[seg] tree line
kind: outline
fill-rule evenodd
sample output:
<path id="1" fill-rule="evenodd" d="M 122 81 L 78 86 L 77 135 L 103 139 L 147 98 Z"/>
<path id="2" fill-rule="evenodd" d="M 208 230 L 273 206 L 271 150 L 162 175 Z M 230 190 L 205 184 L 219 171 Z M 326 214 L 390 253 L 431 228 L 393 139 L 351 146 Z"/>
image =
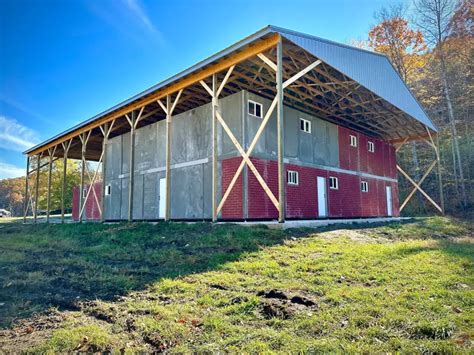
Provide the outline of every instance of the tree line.
<path id="1" fill-rule="evenodd" d="M 373 50 L 386 54 L 395 68 L 424 107 L 427 113 L 439 129 L 442 180 L 447 214 L 471 211 L 474 202 L 473 195 L 474 164 L 473 151 L 473 110 L 474 0 L 415 0 L 410 10 L 404 4 L 394 4 L 382 8 L 374 14 L 375 24 L 370 30 L 365 44 Z M 397 158 L 399 165 L 410 172 L 415 181 L 419 181 L 434 157 L 434 149 L 425 143 L 417 141 L 406 144 L 400 151 Z M 418 191 L 417 196 L 407 206 L 406 215 L 432 213 L 431 207 Z M 438 197 L 439 189 L 436 175 L 431 173 L 421 186 L 429 195 Z M 405 178 L 399 177 L 400 194 L 402 199 L 414 188 Z"/>
<path id="2" fill-rule="evenodd" d="M 25 177 L 19 177 L 8 179 L 0 180 L 0 208 L 4 208 L 12 212 L 12 216 L 23 216 L 25 199 L 25 190 L 26 182 Z M 62 190 L 63 178 L 63 168 L 64 164 L 62 158 L 53 162 L 51 180 L 51 188 L 50 207 L 52 211 L 61 209 Z M 73 187 L 80 185 L 81 171 L 80 161 L 72 160 L 68 160 L 67 164 L 66 185 L 64 200 L 65 204 L 65 209 L 72 209 Z M 48 177 L 48 167 L 47 162 L 48 158 L 43 158 L 40 162 L 41 170 L 38 191 L 38 211 L 45 211 L 47 207 Z M 32 215 L 32 208 L 34 202 L 36 177 L 35 168 L 36 163 L 33 158 L 30 167 L 30 172 L 29 197 L 29 214 Z"/>

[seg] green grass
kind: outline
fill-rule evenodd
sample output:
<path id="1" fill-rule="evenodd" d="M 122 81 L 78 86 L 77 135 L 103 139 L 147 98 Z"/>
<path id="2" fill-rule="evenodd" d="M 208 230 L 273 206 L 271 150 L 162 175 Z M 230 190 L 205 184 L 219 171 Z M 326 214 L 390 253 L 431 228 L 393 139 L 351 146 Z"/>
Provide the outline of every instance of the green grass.
<path id="1" fill-rule="evenodd" d="M 192 224 L 37 225 L 0 224 L 0 303 L 0 317 L 4 327 L 13 327 L 17 331 L 27 324 L 35 330 L 26 335 L 2 342 L 0 332 L 0 347 L 47 353 L 74 351 L 140 351 L 167 350 L 171 352 L 433 352 L 473 352 L 474 318 L 474 248 L 471 225 L 453 219 L 434 217 L 408 222 L 375 227 L 365 226 L 323 231 L 299 230 L 284 231 L 226 225 Z M 46 312 L 52 306 L 60 310 L 50 310 L 37 319 L 12 322 L 13 317 L 26 318 L 37 312 Z"/>

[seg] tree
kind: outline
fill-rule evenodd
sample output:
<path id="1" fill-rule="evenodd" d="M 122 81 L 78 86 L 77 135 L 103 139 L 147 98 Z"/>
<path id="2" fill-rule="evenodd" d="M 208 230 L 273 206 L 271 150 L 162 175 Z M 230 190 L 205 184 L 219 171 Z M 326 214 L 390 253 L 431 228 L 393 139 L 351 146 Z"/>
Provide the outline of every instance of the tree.
<path id="1" fill-rule="evenodd" d="M 457 165 L 459 174 L 463 205 L 467 206 L 467 201 L 462 161 L 459 146 L 457 129 L 454 114 L 453 103 L 451 98 L 450 85 L 446 61 L 445 44 L 449 34 L 454 13 L 456 9 L 456 3 L 452 0 L 415 0 L 416 16 L 416 22 L 420 29 L 424 32 L 425 36 L 434 47 L 435 58 L 439 61 L 440 67 L 439 73 L 449 121 L 450 125 L 456 161 L 453 166 Z"/>
<path id="2" fill-rule="evenodd" d="M 380 22 L 369 31 L 368 40 L 369 46 L 376 51 L 387 55 L 405 82 L 410 83 L 417 71 L 425 65 L 425 59 L 424 55 L 427 49 L 422 32 L 409 27 L 408 20 L 404 18 L 404 8 L 400 5 L 394 5 L 389 8 L 382 8 L 374 17 Z"/>
<path id="3" fill-rule="evenodd" d="M 402 4 L 396 4 L 386 8 L 385 6 L 373 16 L 379 22 L 369 31 L 368 38 L 368 43 L 371 48 L 378 52 L 386 54 L 404 81 L 410 86 L 417 78 L 421 69 L 426 63 L 426 53 L 427 47 L 421 31 L 413 29 L 409 26 L 408 20 L 404 18 L 406 11 Z M 414 141 L 411 145 L 415 179 L 420 181 L 420 169 L 416 143 Z M 421 209 L 423 205 L 421 193 L 417 193 L 418 199 Z"/>

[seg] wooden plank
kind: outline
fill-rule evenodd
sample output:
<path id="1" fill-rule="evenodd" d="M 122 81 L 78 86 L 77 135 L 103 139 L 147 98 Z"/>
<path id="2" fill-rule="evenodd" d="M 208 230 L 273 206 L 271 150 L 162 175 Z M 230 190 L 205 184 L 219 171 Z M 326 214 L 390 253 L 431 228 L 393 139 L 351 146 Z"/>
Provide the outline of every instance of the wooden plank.
<path id="1" fill-rule="evenodd" d="M 49 143 L 39 147 L 28 153 L 29 157 L 41 152 L 57 144 L 79 135 L 80 133 L 88 131 L 114 119 L 122 116 L 134 110 L 149 104 L 194 84 L 214 74 L 226 69 L 260 53 L 270 48 L 276 44 L 281 37 L 277 33 L 270 36 L 266 39 L 258 42 L 224 59 L 217 63 L 213 64 L 202 70 L 194 73 L 182 79 L 177 82 L 159 90 L 154 93 L 149 95 L 114 112 L 106 115 L 88 124 L 62 136 Z"/>

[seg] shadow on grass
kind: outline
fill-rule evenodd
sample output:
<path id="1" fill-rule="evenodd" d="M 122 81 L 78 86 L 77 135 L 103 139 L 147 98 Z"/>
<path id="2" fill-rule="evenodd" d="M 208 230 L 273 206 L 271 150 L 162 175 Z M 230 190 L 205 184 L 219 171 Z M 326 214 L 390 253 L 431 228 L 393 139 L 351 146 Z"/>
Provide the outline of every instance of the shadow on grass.
<path id="1" fill-rule="evenodd" d="M 290 235 L 286 232 L 261 228 L 251 228 L 232 225 L 213 225 L 206 223 L 189 224 L 175 223 L 159 223 L 155 225 L 146 223 L 104 225 L 100 224 L 86 224 L 56 225 L 52 224 L 24 225 L 17 223 L 0 224 L 0 327 L 8 327 L 15 318 L 23 318 L 52 307 L 63 309 L 76 309 L 78 301 L 101 299 L 109 300 L 133 290 L 139 290 L 163 278 L 171 278 L 216 269 L 222 264 L 236 260 L 243 254 L 257 251 L 263 247 L 282 243 Z"/>

